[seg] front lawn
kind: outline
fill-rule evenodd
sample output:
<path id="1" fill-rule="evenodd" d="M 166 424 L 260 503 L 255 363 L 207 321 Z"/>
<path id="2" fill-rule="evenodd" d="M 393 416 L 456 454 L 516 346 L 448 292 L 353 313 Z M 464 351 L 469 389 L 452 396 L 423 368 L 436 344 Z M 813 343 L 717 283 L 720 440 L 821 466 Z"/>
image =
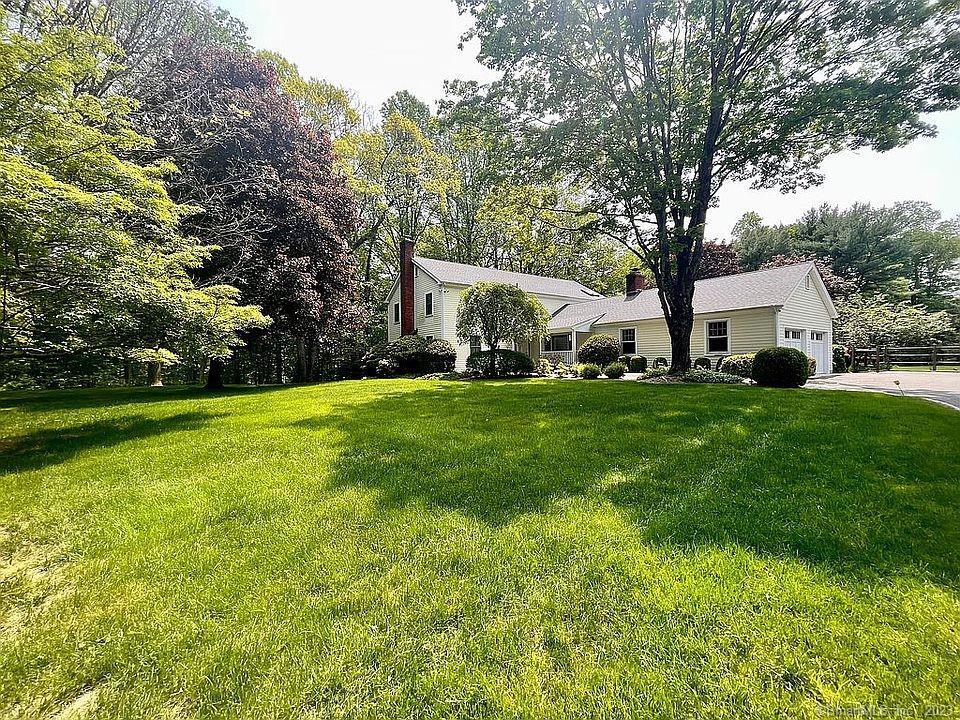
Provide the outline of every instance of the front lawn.
<path id="1" fill-rule="evenodd" d="M 581 717 L 810 717 L 866 707 L 923 709 L 960 699 L 960 413 L 914 399 L 859 393 L 552 381 L 486 383 L 365 381 L 296 388 L 235 391 L 219 397 L 184 388 L 0 394 L 0 717 L 47 718 L 65 710 L 74 718 Z"/>

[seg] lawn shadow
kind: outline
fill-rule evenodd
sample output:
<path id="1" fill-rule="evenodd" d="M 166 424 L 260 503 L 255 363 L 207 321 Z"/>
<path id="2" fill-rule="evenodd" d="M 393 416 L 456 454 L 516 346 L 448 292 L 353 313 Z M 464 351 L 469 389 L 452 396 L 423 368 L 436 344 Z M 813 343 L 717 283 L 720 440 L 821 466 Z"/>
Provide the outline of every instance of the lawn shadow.
<path id="1" fill-rule="evenodd" d="M 0 438 L 0 476 L 15 473 L 36 470 L 61 463 L 89 449 L 103 449 L 115 446 L 121 443 L 174 432 L 197 429 L 221 416 L 217 414 L 195 411 L 157 418 L 150 418 L 141 416 L 91 422 L 66 427 L 44 428 L 8 439 Z"/>
<path id="2" fill-rule="evenodd" d="M 393 392 L 364 403 L 336 406 L 331 414 L 297 420 L 298 429 L 337 431 L 344 440 L 331 481 L 337 486 L 374 488 L 384 506 L 417 504 L 462 512 L 496 527 L 524 513 L 548 512 L 556 502 L 576 495 L 612 504 L 624 512 L 651 544 L 745 546 L 759 553 L 791 556 L 837 570 L 890 573 L 908 570 L 953 585 L 960 575 L 960 489 L 955 477 L 960 423 L 943 410 L 944 432 L 911 430 L 929 421 L 929 411 L 920 401 L 897 404 L 840 394 L 698 386 L 645 387 L 632 383 L 536 382 L 523 384 L 449 383 Z"/>

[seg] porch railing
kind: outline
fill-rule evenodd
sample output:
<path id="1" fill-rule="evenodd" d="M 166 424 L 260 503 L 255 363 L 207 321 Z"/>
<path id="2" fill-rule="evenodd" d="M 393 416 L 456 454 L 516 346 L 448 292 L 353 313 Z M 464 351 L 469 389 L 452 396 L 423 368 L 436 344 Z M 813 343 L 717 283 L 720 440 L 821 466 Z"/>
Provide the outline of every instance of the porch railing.
<path id="1" fill-rule="evenodd" d="M 553 364 L 560 362 L 570 365 L 574 364 L 575 360 L 575 352 L 571 350 L 572 351 L 545 351 L 541 352 L 540 357 L 547 360 Z"/>

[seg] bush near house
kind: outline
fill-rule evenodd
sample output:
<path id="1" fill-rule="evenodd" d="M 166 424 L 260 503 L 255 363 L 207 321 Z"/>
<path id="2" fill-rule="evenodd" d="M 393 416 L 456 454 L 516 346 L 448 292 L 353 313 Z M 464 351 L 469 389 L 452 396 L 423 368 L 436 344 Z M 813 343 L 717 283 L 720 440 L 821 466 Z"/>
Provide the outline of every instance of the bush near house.
<path id="1" fill-rule="evenodd" d="M 718 366 L 717 370 L 721 372 L 730 374 L 737 375 L 743 378 L 751 378 L 755 353 L 732 355 L 725 357 Z"/>
<path id="2" fill-rule="evenodd" d="M 441 339 L 431 341 L 427 344 L 424 353 L 425 371 L 435 373 L 446 373 L 454 370 L 457 355 L 456 350 L 450 342 Z"/>
<path id="3" fill-rule="evenodd" d="M 768 347 L 760 350 L 755 354 L 752 370 L 752 379 L 760 385 L 770 387 L 801 387 L 808 380 L 810 368 L 807 356 L 798 349 L 786 347 Z"/>
<path id="4" fill-rule="evenodd" d="M 700 368 L 696 368 L 687 372 L 682 378 L 687 382 L 713 384 L 742 384 L 745 379 L 737 375 Z"/>
<path id="5" fill-rule="evenodd" d="M 616 362 L 608 365 L 603 369 L 603 373 L 607 378 L 614 379 L 622 378 L 626 371 L 626 366 L 622 363 Z"/>
<path id="6" fill-rule="evenodd" d="M 467 370 L 486 377 L 495 376 L 513 376 L 524 375 L 533 373 L 535 368 L 533 360 L 525 354 L 510 349 L 499 349 L 495 350 L 485 350 L 473 353 L 466 361 Z M 495 369 L 492 376 L 490 370 L 492 356 Z"/>
<path id="7" fill-rule="evenodd" d="M 628 365 L 630 372 L 642 373 L 646 372 L 648 365 L 646 356 L 633 356 L 629 358 Z"/>
<path id="8" fill-rule="evenodd" d="M 670 365 L 665 357 L 660 356 L 655 359 L 653 363 L 653 368 L 666 368 Z"/>
<path id="9" fill-rule="evenodd" d="M 579 375 L 584 379 L 590 380 L 597 379 L 601 373 L 601 369 L 597 364 L 591 363 L 586 363 L 579 366 Z"/>
<path id="10" fill-rule="evenodd" d="M 606 334 L 598 334 L 590 337 L 584 342 L 579 351 L 578 356 L 581 361 L 588 364 L 594 364 L 603 367 L 616 361 L 620 355 L 620 343 L 614 336 Z"/>
<path id="11" fill-rule="evenodd" d="M 426 373 L 440 373 L 449 372 L 454 369 L 456 358 L 456 350 L 450 343 L 444 340 L 427 341 L 424 337 L 417 335 L 407 335 L 373 349 L 364 357 L 362 363 L 367 374 L 382 377 L 388 377 L 398 375 L 418 375 Z"/>
<path id="12" fill-rule="evenodd" d="M 694 368 L 708 370 L 712 370 L 712 364 L 710 359 L 706 357 L 700 357 L 695 360 L 694 364 Z"/>
<path id="13" fill-rule="evenodd" d="M 817 371 L 817 364 L 815 359 L 807 355 L 808 373 L 808 378 L 814 376 Z"/>

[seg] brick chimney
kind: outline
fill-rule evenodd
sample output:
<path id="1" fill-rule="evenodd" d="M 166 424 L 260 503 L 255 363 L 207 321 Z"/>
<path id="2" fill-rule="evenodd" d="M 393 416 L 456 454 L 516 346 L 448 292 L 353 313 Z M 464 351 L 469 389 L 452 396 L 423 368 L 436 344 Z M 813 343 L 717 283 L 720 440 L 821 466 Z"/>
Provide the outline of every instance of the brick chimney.
<path id="1" fill-rule="evenodd" d="M 629 297 L 635 295 L 647 288 L 647 280 L 639 268 L 633 267 L 628 273 L 626 277 L 626 293 Z"/>
<path id="2" fill-rule="evenodd" d="M 400 319 L 400 329 L 401 335 L 410 335 L 415 334 L 414 295 L 414 266 L 413 262 L 414 244 L 413 240 L 402 240 L 400 250 L 400 304 L 401 308 Z"/>

